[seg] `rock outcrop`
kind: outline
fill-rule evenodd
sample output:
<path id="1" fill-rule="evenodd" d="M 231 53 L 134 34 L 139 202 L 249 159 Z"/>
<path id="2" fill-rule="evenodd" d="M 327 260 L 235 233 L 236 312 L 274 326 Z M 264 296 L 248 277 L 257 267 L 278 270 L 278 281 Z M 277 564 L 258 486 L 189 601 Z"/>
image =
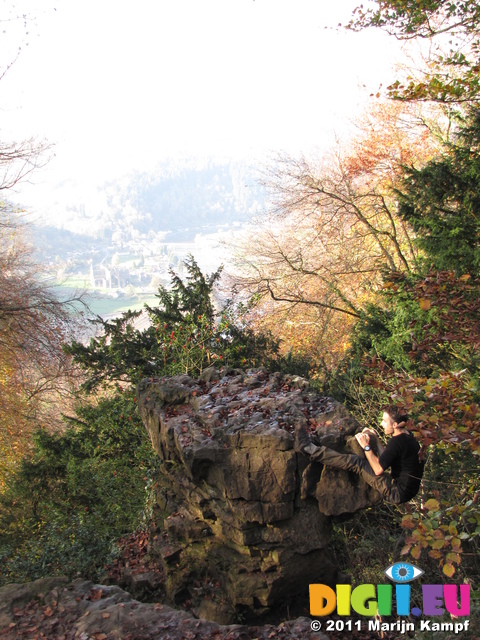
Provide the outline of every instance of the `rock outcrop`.
<path id="1" fill-rule="evenodd" d="M 311 632 L 309 619 L 303 617 L 276 626 L 266 625 L 261 627 L 240 625 L 222 626 L 216 623 L 197 619 L 187 612 L 175 610 L 163 604 L 145 604 L 134 600 L 130 594 L 115 586 L 104 586 L 80 579 L 70 582 L 64 577 L 42 579 L 26 584 L 10 584 L 0 588 L 0 637 L 5 640 L 39 639 L 88 640 L 207 640 L 213 638 L 217 640 L 264 640 L 275 638 L 286 640 L 327 640 L 327 636 L 319 632 Z"/>
<path id="2" fill-rule="evenodd" d="M 334 584 L 338 577 L 329 546 L 333 520 L 379 501 L 379 495 L 353 474 L 325 468 L 294 451 L 294 430 L 297 425 L 306 425 L 319 442 L 341 451 L 357 444 L 352 435 L 360 427 L 342 405 L 330 398 L 320 396 L 300 377 L 272 374 L 262 370 L 210 369 L 204 371 L 199 381 L 183 375 L 172 378 L 142 380 L 138 388 L 139 409 L 155 450 L 163 462 L 157 488 L 158 526 L 149 543 L 149 555 L 164 569 L 167 602 L 179 604 L 189 600 L 200 617 L 224 623 L 252 612 L 261 613 L 301 593 L 308 602 L 308 584 L 315 582 Z M 204 597 L 205 583 L 211 586 L 209 598 Z"/>

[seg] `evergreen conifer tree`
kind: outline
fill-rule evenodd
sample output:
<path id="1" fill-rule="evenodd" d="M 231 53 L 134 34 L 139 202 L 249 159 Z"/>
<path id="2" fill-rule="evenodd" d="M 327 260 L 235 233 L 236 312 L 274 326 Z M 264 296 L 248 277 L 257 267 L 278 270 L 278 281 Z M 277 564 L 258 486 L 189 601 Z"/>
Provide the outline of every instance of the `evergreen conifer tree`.
<path id="1" fill-rule="evenodd" d="M 457 275 L 468 274 L 475 276 L 479 274 L 480 258 L 480 109 L 475 108 L 470 111 L 467 119 L 442 157 L 433 160 L 421 169 L 411 167 L 406 169 L 403 185 L 397 192 L 399 200 L 399 213 L 414 229 L 417 234 L 417 243 L 425 251 L 427 267 L 437 269 L 454 271 Z"/>

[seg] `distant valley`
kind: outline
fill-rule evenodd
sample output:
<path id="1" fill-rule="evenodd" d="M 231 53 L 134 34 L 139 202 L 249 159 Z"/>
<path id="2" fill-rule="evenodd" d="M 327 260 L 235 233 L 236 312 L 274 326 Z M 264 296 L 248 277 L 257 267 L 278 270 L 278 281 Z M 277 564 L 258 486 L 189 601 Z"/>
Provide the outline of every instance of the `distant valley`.
<path id="1" fill-rule="evenodd" d="M 153 303 L 158 286 L 169 282 L 169 268 L 182 272 L 182 262 L 190 252 L 204 271 L 212 272 L 225 260 L 225 249 L 221 244 L 222 240 L 230 241 L 255 216 L 265 210 L 266 198 L 265 188 L 259 184 L 255 170 L 246 164 L 191 161 L 162 164 L 153 172 L 136 173 L 83 192 L 73 184 L 59 184 L 44 216 L 44 224 L 35 226 L 33 234 L 38 257 L 66 295 L 73 289 L 87 289 L 91 295 L 90 301 L 92 312 L 102 316 L 116 315 L 126 308 L 141 308 L 144 302 Z"/>

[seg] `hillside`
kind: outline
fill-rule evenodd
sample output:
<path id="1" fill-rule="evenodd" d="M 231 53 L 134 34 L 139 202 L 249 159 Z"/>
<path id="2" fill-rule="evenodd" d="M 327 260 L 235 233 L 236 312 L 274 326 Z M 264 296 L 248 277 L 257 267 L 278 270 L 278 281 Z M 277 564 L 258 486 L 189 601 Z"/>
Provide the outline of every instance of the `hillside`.
<path id="1" fill-rule="evenodd" d="M 50 227 L 75 234 L 82 243 L 88 238 L 117 243 L 141 236 L 151 236 L 162 233 L 167 241 L 191 241 L 198 232 L 205 233 L 246 221 L 265 206 L 265 190 L 258 184 L 255 170 L 246 164 L 209 161 L 195 159 L 161 164 L 152 172 L 136 172 L 97 186 L 83 189 L 73 181 L 58 184 L 49 197 L 50 201 L 43 211 L 44 233 L 54 239 L 55 233 Z M 64 235 L 62 242 L 64 249 L 68 251 L 69 237 Z"/>

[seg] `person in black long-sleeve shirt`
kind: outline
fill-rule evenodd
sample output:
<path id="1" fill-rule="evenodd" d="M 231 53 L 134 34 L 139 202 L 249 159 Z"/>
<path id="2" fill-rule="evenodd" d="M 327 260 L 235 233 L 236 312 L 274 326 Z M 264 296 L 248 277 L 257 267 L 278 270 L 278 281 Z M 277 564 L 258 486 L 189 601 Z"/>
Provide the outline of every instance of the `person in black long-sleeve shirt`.
<path id="1" fill-rule="evenodd" d="M 323 446 L 317 447 L 311 441 L 305 428 L 297 428 L 295 440 L 296 450 L 309 456 L 311 461 L 317 461 L 324 465 L 357 473 L 371 486 L 381 493 L 387 502 L 397 504 L 409 501 L 418 493 L 423 472 L 424 463 L 419 460 L 420 445 L 411 433 L 404 427 L 409 417 L 402 409 L 393 405 L 385 408 L 381 425 L 385 434 L 390 437 L 386 447 L 382 446 L 373 429 L 365 429 L 355 437 L 365 452 L 365 458 L 352 454 L 343 454 Z M 378 455 L 372 448 L 371 444 L 375 444 Z M 392 473 L 385 473 L 390 468 Z"/>

